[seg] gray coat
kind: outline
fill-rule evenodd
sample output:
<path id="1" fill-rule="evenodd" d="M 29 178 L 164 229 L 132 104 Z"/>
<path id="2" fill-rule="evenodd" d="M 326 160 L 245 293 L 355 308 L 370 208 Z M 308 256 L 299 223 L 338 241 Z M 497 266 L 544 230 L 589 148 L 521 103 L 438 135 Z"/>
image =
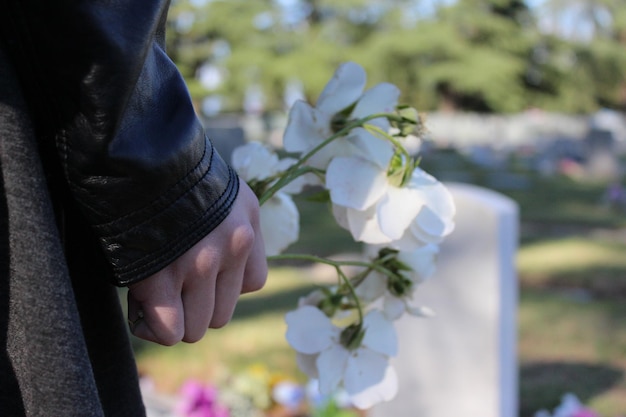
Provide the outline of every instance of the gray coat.
<path id="1" fill-rule="evenodd" d="M 238 192 L 238 176 L 216 153 L 195 115 L 184 81 L 164 51 L 164 26 L 169 0 L 147 2 L 74 0 L 3 0 L 0 4 L 0 344 L 0 417 L 139 417 L 145 414 L 139 391 L 136 367 L 116 288 L 144 279 L 166 266 L 210 232 L 229 214 Z"/>
<path id="2" fill-rule="evenodd" d="M 119 302 L 116 288 L 110 284 L 102 266 L 103 259 L 93 247 L 67 244 L 75 253 L 65 253 L 30 122 L 12 70 L 0 50 L 0 296 L 0 342 L 5 349 L 0 350 L 0 416 L 82 417 L 99 416 L 143 416 L 144 412 L 139 390 L 136 368 Z M 77 228 L 71 239 L 79 239 L 89 230 Z M 82 242 L 94 242 L 93 237 Z"/>

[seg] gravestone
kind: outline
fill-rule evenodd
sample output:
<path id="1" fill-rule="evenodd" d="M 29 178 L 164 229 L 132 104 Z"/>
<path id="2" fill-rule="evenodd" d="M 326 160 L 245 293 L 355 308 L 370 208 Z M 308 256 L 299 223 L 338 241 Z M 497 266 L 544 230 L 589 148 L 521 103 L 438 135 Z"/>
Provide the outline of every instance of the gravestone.
<path id="1" fill-rule="evenodd" d="M 518 207 L 514 201 L 493 191 L 467 184 L 448 184 L 457 206 L 456 229 L 442 244 L 437 263 L 437 273 L 417 291 L 416 298 L 419 304 L 432 308 L 437 316 L 427 319 L 404 317 L 397 322 L 400 352 L 393 362 L 399 377 L 399 389 L 397 397 L 391 401 L 376 406 L 367 413 L 368 417 L 517 417 L 518 399 L 518 369 L 516 355 L 516 334 L 517 284 L 515 269 L 515 258 L 518 241 Z"/>
<path id="2" fill-rule="evenodd" d="M 224 160 L 230 163 L 232 153 L 234 149 L 246 143 L 245 132 L 239 121 L 238 117 L 225 115 L 206 120 L 204 123 L 206 133 Z"/>
<path id="3" fill-rule="evenodd" d="M 604 181 L 610 181 L 619 179 L 620 173 L 619 163 L 615 153 L 615 140 L 611 131 L 592 128 L 589 131 L 584 141 L 586 148 L 587 159 L 586 164 L 587 175 L 589 179 Z"/>

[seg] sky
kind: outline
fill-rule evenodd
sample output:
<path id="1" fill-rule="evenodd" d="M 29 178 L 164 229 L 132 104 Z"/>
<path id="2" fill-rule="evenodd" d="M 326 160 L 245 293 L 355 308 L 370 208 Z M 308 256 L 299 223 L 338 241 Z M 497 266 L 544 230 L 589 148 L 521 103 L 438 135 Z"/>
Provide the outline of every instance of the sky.
<path id="1" fill-rule="evenodd" d="M 589 15 L 583 8 L 584 0 L 577 1 L 573 0 L 568 1 L 571 5 L 568 12 L 561 12 L 557 14 L 551 11 L 547 4 L 547 0 L 525 0 L 527 5 L 535 12 L 539 19 L 539 24 L 543 31 L 549 33 L 555 33 L 564 37 L 584 40 L 590 38 L 593 32 L 593 27 L 589 19 Z M 416 3 L 416 9 L 412 11 L 407 11 L 407 18 L 423 18 L 433 15 L 437 7 L 443 4 L 452 4 L 456 0 L 423 0 Z M 276 0 L 286 11 L 286 23 L 301 21 L 306 11 L 302 9 L 300 0 Z M 191 4 L 200 7 L 209 2 L 219 0 L 190 0 Z M 610 14 L 604 15 L 600 14 L 600 20 L 610 21 Z"/>

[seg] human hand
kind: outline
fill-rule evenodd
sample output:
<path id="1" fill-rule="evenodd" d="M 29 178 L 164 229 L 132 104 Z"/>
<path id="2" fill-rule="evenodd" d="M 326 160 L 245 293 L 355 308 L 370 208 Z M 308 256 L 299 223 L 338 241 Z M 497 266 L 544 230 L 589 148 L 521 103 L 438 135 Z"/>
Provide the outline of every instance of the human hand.
<path id="1" fill-rule="evenodd" d="M 231 212 L 221 224 L 185 253 L 159 272 L 129 287 L 128 298 L 128 316 L 132 332 L 137 337 L 164 345 L 173 345 L 181 341 L 193 343 L 201 339 L 209 328 L 223 327 L 231 318 L 240 294 L 259 290 L 264 285 L 267 275 L 267 265 L 263 241 L 260 229 L 258 200 L 244 181 L 240 181 L 240 190 Z"/>

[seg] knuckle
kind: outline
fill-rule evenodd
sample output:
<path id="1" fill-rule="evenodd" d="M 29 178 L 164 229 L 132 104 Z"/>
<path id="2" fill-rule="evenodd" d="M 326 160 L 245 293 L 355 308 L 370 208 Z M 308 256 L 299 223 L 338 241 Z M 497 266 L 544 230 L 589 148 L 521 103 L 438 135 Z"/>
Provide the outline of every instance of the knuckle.
<path id="1" fill-rule="evenodd" d="M 232 236 L 232 252 L 237 255 L 246 254 L 250 252 L 254 244 L 256 238 L 256 234 L 251 224 L 244 224 L 236 228 Z"/>
<path id="2" fill-rule="evenodd" d="M 255 200 L 250 213 L 251 222 L 254 224 L 259 224 L 260 222 L 260 207 L 258 203 L 258 200 Z"/>

